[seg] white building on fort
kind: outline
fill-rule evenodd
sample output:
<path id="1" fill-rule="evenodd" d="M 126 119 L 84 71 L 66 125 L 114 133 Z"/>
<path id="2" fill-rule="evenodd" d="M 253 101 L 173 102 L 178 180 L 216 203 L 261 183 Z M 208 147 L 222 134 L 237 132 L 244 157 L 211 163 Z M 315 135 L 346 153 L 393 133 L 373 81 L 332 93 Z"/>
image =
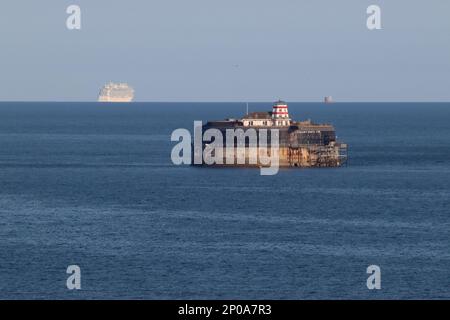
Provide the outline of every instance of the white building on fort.
<path id="1" fill-rule="evenodd" d="M 289 115 L 287 102 L 281 101 L 276 101 L 273 106 L 272 112 L 253 112 L 246 115 L 242 120 L 244 126 L 263 126 L 267 127 L 272 126 L 289 126 L 291 123 L 291 119 Z"/>

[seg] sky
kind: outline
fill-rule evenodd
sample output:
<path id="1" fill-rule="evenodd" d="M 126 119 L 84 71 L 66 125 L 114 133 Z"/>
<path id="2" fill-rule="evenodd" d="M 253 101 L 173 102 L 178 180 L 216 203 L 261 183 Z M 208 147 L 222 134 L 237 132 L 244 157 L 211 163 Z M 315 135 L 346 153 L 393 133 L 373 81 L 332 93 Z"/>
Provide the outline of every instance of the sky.
<path id="1" fill-rule="evenodd" d="M 109 81 L 126 82 L 135 88 L 135 101 L 272 101 L 279 98 L 289 101 L 322 101 L 324 96 L 330 95 L 337 101 L 450 101 L 450 0 L 444 0 L 203 0 L 3 0 L 0 5 L 0 101 L 95 101 L 101 87 Z M 73 4 L 81 7 L 81 30 L 70 30 L 66 28 L 67 7 Z M 374 4 L 380 6 L 382 30 L 369 30 L 366 25 L 368 6 Z"/>

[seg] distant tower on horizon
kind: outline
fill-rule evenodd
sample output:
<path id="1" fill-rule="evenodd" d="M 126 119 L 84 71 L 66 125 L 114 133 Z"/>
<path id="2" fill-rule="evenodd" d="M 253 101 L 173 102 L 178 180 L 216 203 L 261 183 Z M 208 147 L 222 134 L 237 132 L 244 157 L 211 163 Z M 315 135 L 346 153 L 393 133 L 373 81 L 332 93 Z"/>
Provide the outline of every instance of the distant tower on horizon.
<path id="1" fill-rule="evenodd" d="M 324 98 L 324 102 L 327 103 L 332 103 L 333 101 L 333 100 L 332 96 L 327 96 Z"/>

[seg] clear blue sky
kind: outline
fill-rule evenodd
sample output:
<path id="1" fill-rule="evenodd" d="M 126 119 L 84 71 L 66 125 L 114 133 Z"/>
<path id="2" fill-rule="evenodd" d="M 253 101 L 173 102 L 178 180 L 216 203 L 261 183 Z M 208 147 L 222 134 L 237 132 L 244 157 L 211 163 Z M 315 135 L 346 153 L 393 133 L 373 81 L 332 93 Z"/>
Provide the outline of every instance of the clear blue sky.
<path id="1" fill-rule="evenodd" d="M 450 101 L 450 0 L 327 0 L 71 0 L 4 0 L 0 5 L 0 100 L 90 101 L 96 99 L 100 87 L 109 80 L 128 82 L 136 89 L 136 101 L 270 101 L 280 98 L 290 101 L 319 101 L 326 95 L 332 95 L 337 101 Z M 66 7 L 71 4 L 79 4 L 82 10 L 82 28 L 79 32 L 66 30 Z M 372 3 L 382 7 L 382 30 L 370 31 L 366 28 L 366 7 Z"/>

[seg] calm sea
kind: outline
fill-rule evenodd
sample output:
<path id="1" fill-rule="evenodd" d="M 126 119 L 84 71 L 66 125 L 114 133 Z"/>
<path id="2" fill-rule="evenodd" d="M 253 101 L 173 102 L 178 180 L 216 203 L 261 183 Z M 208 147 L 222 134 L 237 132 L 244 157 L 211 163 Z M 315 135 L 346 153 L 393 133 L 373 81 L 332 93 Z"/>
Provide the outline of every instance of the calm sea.
<path id="1" fill-rule="evenodd" d="M 339 138 L 350 145 L 348 167 L 317 169 L 284 169 L 274 176 L 260 176 L 258 169 L 201 168 L 172 165 L 170 133 L 177 128 L 192 129 L 194 120 L 218 119 L 241 116 L 245 111 L 245 103 L 144 103 L 122 104 L 72 103 L 0 103 L 0 298 L 46 298 L 69 299 L 83 298 L 172 299 L 313 299 L 336 298 L 374 299 L 385 298 L 450 298 L 450 104 L 420 103 L 390 104 L 338 103 L 334 104 L 290 103 L 290 113 L 295 118 L 334 123 Z M 80 265 L 82 290 L 69 291 L 66 287 L 66 267 L 72 264 Z M 382 290 L 367 290 L 368 265 L 377 265 L 381 267 Z M 249 111 L 270 110 L 272 103 L 252 103 Z"/>

